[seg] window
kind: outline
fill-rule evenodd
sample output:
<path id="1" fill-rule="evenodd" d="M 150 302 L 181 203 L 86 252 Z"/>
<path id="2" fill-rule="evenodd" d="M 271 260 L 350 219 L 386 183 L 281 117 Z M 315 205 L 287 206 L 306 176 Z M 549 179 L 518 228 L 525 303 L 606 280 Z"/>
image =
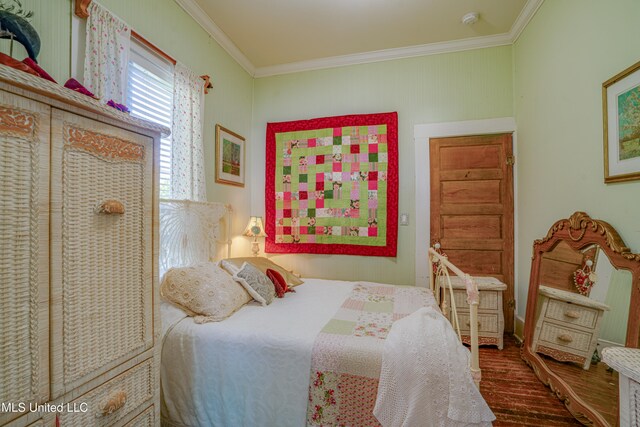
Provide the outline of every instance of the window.
<path id="1" fill-rule="evenodd" d="M 131 115 L 146 120 L 171 128 L 172 124 L 173 102 L 173 65 L 132 38 L 128 70 L 126 102 L 131 111 Z M 160 198 L 171 198 L 171 137 L 161 139 L 160 156 Z"/>

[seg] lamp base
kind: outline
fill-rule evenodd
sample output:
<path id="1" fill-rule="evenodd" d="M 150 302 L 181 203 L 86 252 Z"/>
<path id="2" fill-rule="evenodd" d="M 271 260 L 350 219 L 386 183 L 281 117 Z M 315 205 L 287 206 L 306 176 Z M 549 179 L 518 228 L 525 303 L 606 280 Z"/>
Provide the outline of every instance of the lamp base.
<path id="1" fill-rule="evenodd" d="M 252 242 L 252 250 L 253 256 L 258 256 L 259 250 L 260 252 L 259 244 L 257 240 L 257 239 Z"/>

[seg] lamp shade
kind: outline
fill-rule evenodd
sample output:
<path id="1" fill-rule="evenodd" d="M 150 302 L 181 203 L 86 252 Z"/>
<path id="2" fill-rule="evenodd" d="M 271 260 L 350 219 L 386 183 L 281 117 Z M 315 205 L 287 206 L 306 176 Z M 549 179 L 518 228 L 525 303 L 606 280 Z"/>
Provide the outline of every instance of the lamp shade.
<path id="1" fill-rule="evenodd" d="M 243 233 L 243 235 L 251 237 L 265 237 L 267 236 L 264 230 L 263 222 L 262 217 L 256 216 L 251 216 L 248 224 L 246 228 Z"/>

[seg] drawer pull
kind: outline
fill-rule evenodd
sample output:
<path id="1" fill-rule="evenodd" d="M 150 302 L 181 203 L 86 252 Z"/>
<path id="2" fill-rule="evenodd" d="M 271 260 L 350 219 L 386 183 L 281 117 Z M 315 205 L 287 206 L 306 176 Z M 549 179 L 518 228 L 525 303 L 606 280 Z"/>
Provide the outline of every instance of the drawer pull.
<path id="1" fill-rule="evenodd" d="M 106 402 L 102 405 L 98 414 L 99 417 L 104 417 L 112 414 L 120 409 L 124 407 L 127 401 L 127 395 L 125 391 L 120 391 L 111 395 Z"/>
<path id="2" fill-rule="evenodd" d="M 481 322 L 478 321 L 477 324 L 479 329 L 481 326 Z M 470 327 L 470 321 L 467 321 L 466 324 L 466 326 Z"/>
<path id="3" fill-rule="evenodd" d="M 96 208 L 96 213 L 113 214 L 124 214 L 125 211 L 123 203 L 116 200 L 107 200 L 102 203 Z"/>
<path id="4" fill-rule="evenodd" d="M 569 343 L 573 341 L 573 339 L 570 335 L 566 334 L 560 334 L 562 335 L 558 335 L 557 338 L 558 340 Z"/>
<path id="5" fill-rule="evenodd" d="M 563 314 L 567 317 L 573 319 L 577 319 L 580 317 L 580 313 L 576 311 L 567 311 Z"/>

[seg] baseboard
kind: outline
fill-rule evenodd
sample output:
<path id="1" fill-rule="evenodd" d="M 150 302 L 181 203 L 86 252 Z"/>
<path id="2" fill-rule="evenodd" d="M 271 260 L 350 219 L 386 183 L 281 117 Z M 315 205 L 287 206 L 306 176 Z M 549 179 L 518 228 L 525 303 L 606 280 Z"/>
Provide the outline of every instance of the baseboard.
<path id="1" fill-rule="evenodd" d="M 524 319 L 516 315 L 515 318 L 515 324 L 514 337 L 521 343 L 523 342 L 524 336 Z"/>

